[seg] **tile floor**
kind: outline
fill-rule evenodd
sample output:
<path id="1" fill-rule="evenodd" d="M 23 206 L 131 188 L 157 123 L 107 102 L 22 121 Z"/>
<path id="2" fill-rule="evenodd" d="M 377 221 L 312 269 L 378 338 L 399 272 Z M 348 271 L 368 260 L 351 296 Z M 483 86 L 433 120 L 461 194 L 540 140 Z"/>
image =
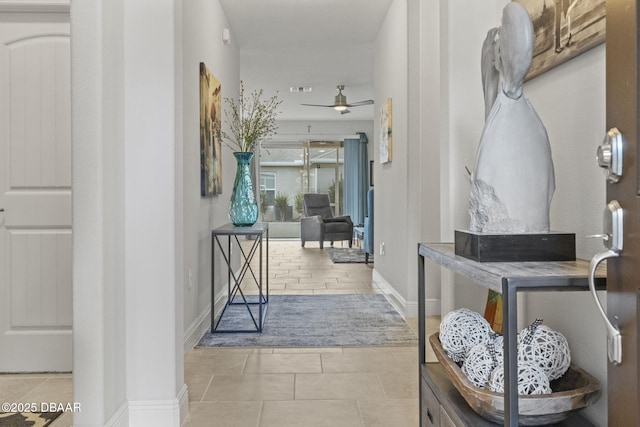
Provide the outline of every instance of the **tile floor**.
<path id="1" fill-rule="evenodd" d="M 417 348 L 379 348 L 313 348 L 295 349 L 277 348 L 255 349 L 194 349 L 185 355 L 185 381 L 188 386 L 190 413 L 185 427 L 272 427 L 322 427 L 363 427 L 374 426 L 397 427 L 414 427 L 418 425 L 418 409 Z M 380 292 L 372 282 L 373 264 L 333 264 L 318 246 L 309 242 L 303 250 L 299 241 L 270 240 L 270 290 L 272 294 L 347 294 Z M 70 374 L 46 375 L 0 375 L 0 401 L 72 402 L 72 379 Z M 67 427 L 72 425 L 72 414 L 64 414 L 51 427 Z M 437 328 L 438 319 L 429 319 L 428 329 Z M 409 326 L 415 331 L 418 319 L 408 319 Z"/>

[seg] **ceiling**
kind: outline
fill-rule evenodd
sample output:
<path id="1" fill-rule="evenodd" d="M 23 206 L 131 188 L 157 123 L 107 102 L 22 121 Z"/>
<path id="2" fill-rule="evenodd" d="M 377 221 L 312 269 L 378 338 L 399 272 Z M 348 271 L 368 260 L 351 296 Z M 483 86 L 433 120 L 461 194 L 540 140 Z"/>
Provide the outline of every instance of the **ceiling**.
<path id="1" fill-rule="evenodd" d="M 300 106 L 304 103 L 331 105 L 337 92 L 336 85 L 341 84 L 345 85 L 344 93 L 349 103 L 373 99 L 373 50 L 375 38 L 392 0 L 220 0 L 231 26 L 231 43 L 238 45 L 240 52 L 240 74 L 246 89 L 251 90 L 262 88 L 268 97 L 276 93 L 282 101 L 279 119 L 308 121 L 321 120 L 372 120 L 374 116 L 374 105 L 369 105 L 351 108 L 351 113 L 342 115 L 331 108 Z M 292 86 L 312 86 L 312 92 L 292 93 L 288 90 Z"/>

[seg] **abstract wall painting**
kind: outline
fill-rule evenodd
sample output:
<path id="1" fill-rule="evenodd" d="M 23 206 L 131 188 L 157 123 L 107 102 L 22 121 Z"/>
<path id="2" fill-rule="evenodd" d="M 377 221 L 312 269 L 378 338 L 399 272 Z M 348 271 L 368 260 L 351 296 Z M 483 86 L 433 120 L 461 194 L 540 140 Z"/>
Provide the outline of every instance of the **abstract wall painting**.
<path id="1" fill-rule="evenodd" d="M 605 41 L 606 7 L 606 0 L 513 0 L 523 5 L 528 11 L 533 23 L 535 35 L 534 51 L 532 64 L 526 79 L 531 79 L 572 58 L 600 44 Z"/>
<path id="2" fill-rule="evenodd" d="M 207 67 L 204 63 L 200 63 L 199 79 L 200 81 L 200 149 L 201 171 L 201 197 L 207 197 L 222 193 L 222 158 L 221 143 L 218 130 L 219 131 L 221 124 L 221 87 L 220 83 Z"/>
<path id="3" fill-rule="evenodd" d="M 381 108 L 379 118 L 379 128 L 380 150 L 380 163 L 384 164 L 392 161 L 393 154 L 392 131 L 392 99 L 388 98 Z"/>

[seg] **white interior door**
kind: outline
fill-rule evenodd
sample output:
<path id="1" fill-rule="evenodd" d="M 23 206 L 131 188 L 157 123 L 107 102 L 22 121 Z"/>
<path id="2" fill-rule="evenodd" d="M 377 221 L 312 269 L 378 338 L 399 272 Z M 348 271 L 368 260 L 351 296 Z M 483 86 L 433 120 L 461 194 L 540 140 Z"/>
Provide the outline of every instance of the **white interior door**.
<path id="1" fill-rule="evenodd" d="M 71 202 L 70 64 L 69 13 L 26 13 L 0 12 L 0 372 L 70 371 L 72 367 L 72 269 Z"/>

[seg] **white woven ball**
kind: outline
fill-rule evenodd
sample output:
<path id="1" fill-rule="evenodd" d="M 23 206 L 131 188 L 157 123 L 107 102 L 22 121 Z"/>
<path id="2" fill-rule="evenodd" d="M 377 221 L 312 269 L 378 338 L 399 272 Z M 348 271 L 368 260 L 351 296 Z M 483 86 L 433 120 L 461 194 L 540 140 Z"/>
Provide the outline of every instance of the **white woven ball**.
<path id="1" fill-rule="evenodd" d="M 493 345 L 497 364 L 503 364 L 504 362 L 504 339 L 502 335 L 496 335 L 493 341 Z"/>
<path id="2" fill-rule="evenodd" d="M 447 353 L 450 358 L 456 362 L 464 362 L 467 352 L 474 346 L 488 342 L 493 336 L 493 332 L 489 323 L 479 313 L 463 308 L 449 312 L 445 315 L 440 324 L 440 333 L 439 337 L 443 348 Z"/>
<path id="3" fill-rule="evenodd" d="M 552 392 L 549 383 L 549 379 L 542 368 L 530 363 L 518 364 L 518 395 L 548 394 Z M 492 372 L 488 383 L 489 389 L 494 392 L 504 393 L 504 365 L 499 365 Z"/>
<path id="4" fill-rule="evenodd" d="M 480 344 L 471 348 L 468 352 L 462 368 L 463 372 L 474 386 L 482 388 L 487 388 L 487 384 L 489 380 L 490 375 L 496 364 L 495 360 L 486 344 Z"/>
<path id="5" fill-rule="evenodd" d="M 544 325 L 538 325 L 533 332 L 526 328 L 519 334 L 518 345 L 518 363 L 532 363 L 542 368 L 551 381 L 561 377 L 566 372 L 570 365 L 571 361 L 570 351 L 568 343 L 565 337 L 560 333 Z"/>

